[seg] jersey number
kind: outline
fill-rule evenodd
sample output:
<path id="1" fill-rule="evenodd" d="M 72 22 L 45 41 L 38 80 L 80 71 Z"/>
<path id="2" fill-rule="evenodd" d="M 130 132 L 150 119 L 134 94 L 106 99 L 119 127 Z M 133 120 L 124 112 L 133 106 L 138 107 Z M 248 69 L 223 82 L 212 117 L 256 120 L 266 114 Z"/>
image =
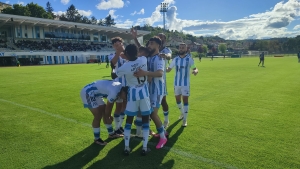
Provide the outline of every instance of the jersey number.
<path id="1" fill-rule="evenodd" d="M 145 75 L 144 77 L 143 75 L 143 80 L 138 77 L 137 79 L 139 84 L 144 83 L 146 79 Z"/>

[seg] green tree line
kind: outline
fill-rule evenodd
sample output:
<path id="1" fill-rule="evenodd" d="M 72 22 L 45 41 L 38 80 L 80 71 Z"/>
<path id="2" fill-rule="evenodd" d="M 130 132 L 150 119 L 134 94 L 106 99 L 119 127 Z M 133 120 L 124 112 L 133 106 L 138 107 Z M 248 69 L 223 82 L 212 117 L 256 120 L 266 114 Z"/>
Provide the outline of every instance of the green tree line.
<path id="1" fill-rule="evenodd" d="M 53 7 L 52 7 L 50 2 L 48 1 L 45 8 L 44 8 L 36 3 L 31 2 L 24 6 L 21 4 L 14 4 L 10 7 L 4 8 L 1 12 L 5 14 L 19 15 L 24 16 L 35 17 L 39 18 L 52 19 L 59 18 L 59 20 L 64 21 L 74 22 L 81 23 L 97 25 L 104 26 L 112 26 L 116 24 L 113 18 L 109 15 L 104 18 L 100 18 L 98 21 L 94 15 L 90 18 L 89 18 L 80 14 L 74 5 L 72 4 L 67 8 L 66 13 L 64 13 L 60 15 L 56 15 L 53 13 L 54 11 Z"/>

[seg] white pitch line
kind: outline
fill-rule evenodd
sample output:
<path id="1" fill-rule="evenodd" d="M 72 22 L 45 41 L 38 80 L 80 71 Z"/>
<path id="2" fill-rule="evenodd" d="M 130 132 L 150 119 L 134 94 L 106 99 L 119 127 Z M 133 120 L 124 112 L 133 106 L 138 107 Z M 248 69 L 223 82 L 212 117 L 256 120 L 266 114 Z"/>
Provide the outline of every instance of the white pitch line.
<path id="1" fill-rule="evenodd" d="M 229 164 L 218 162 L 218 161 L 207 158 L 184 151 L 177 149 L 173 147 L 164 146 L 162 149 L 173 152 L 181 156 L 186 157 L 192 159 L 199 160 L 203 162 L 207 163 L 224 168 L 233 169 L 239 169 Z M 10 101 L 4 99 L 0 99 L 1 102 L 9 103 L 10 104 L 21 107 L 26 108 L 30 110 L 38 112 L 60 119 L 70 122 L 74 123 L 79 124 L 86 127 L 91 127 L 91 124 L 80 122 L 77 121 L 73 119 L 64 117 L 60 115 L 51 113 L 43 110 L 41 109 L 36 108 L 20 104 Z M 155 145 L 157 144 L 150 142 L 148 144 L 156 146 Z M 100 131 L 102 131 L 106 132 L 107 131 L 103 129 Z"/>

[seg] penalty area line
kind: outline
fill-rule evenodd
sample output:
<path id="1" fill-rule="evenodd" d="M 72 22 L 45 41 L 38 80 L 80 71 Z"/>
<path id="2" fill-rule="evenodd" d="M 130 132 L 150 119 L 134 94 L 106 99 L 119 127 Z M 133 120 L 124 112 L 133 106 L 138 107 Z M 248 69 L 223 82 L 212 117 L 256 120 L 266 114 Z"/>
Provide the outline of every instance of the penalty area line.
<path id="1" fill-rule="evenodd" d="M 203 157 L 203 156 L 192 154 L 192 153 L 180 150 L 173 147 L 164 146 L 162 149 L 168 151 L 170 151 L 181 156 L 196 160 L 199 160 L 206 163 L 212 164 L 212 165 L 224 168 L 233 169 L 239 169 L 229 164 L 219 162 L 215 160 Z M 80 122 L 77 121 L 73 119 L 64 117 L 60 115 L 52 113 L 46 111 L 41 109 L 28 106 L 0 98 L 0 101 L 3 102 L 11 104 L 17 106 L 21 107 L 47 115 L 53 117 L 70 122 L 74 123 L 79 124 L 85 127 L 91 127 L 91 124 Z M 156 144 L 157 143 L 149 142 L 147 143 L 150 145 L 151 145 L 155 146 Z M 100 131 L 105 132 L 107 131 L 103 129 Z M 137 139 L 133 139 L 133 140 L 138 141 Z"/>

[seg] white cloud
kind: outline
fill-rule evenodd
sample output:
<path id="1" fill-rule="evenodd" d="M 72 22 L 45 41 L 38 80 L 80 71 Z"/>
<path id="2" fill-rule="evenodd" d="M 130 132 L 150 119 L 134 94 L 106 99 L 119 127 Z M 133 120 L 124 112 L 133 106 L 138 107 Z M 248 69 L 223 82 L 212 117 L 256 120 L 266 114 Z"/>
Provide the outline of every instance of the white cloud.
<path id="1" fill-rule="evenodd" d="M 17 4 L 22 5 L 26 4 L 25 3 L 21 1 L 18 1 Z"/>
<path id="2" fill-rule="evenodd" d="M 134 21 L 132 21 L 128 19 L 123 22 L 119 20 L 114 21 L 116 22 L 116 25 L 115 26 L 119 28 L 123 28 L 127 29 L 131 28 L 134 24 Z"/>
<path id="3" fill-rule="evenodd" d="M 130 4 L 130 1 L 126 1 L 127 4 Z"/>
<path id="4" fill-rule="evenodd" d="M 239 19 L 228 21 L 221 21 L 220 19 L 212 21 L 198 20 L 190 20 L 178 18 L 177 7 L 173 5 L 175 4 L 175 0 L 166 0 L 163 2 L 171 4 L 171 6 L 166 14 L 167 16 L 166 29 L 181 31 L 187 33 L 198 36 L 217 36 L 221 37 L 225 39 L 257 39 L 273 37 L 288 37 L 295 36 L 299 34 L 300 25 L 296 25 L 293 29 L 294 30 L 290 30 L 286 27 L 292 22 L 300 19 L 300 2 L 297 0 L 291 0 L 283 1 L 279 2 L 269 9 L 260 13 L 253 14 L 246 17 L 242 17 Z M 134 21 L 128 20 L 124 22 L 119 21 L 116 25 L 118 27 L 120 26 L 128 28 L 132 25 L 141 25 L 148 24 L 153 26 L 162 23 L 162 15 L 160 12 L 160 5 L 158 5 L 152 13 L 150 17 L 140 18 Z M 135 15 L 139 12 L 135 11 L 130 15 Z"/>
<path id="5" fill-rule="evenodd" d="M 296 25 L 293 29 L 293 30 L 297 30 L 300 29 L 300 25 Z"/>
<path id="6" fill-rule="evenodd" d="M 6 4 L 9 4 L 11 2 L 9 1 L 5 1 Z"/>
<path id="7" fill-rule="evenodd" d="M 101 10 L 105 10 L 113 8 L 122 8 L 124 7 L 124 3 L 123 0 L 101 0 L 101 2 L 100 3 L 96 5 L 97 9 Z"/>
<path id="8" fill-rule="evenodd" d="M 79 14 L 84 15 L 82 16 L 90 17 L 92 15 L 92 11 L 90 10 L 87 11 L 83 10 L 77 9 Z M 53 11 L 53 12 L 55 15 L 59 15 L 66 14 L 66 11 L 56 11 L 58 12 Z"/>
<path id="9" fill-rule="evenodd" d="M 53 12 L 55 15 L 59 15 L 66 14 L 66 11 L 56 11 L 58 12 L 53 11 Z"/>
<path id="10" fill-rule="evenodd" d="M 90 10 L 87 11 L 83 10 L 78 10 L 79 14 L 84 15 L 82 16 L 87 16 L 88 17 L 92 15 L 92 11 Z"/>
<path id="11" fill-rule="evenodd" d="M 109 15 L 111 15 L 112 18 L 115 19 L 119 17 L 119 15 L 115 15 L 116 10 L 109 10 L 108 16 Z"/>
<path id="12" fill-rule="evenodd" d="M 129 15 L 135 16 L 134 15 L 136 14 L 141 15 L 139 14 L 144 14 L 145 12 L 144 8 L 142 8 L 139 12 L 135 11 Z"/>
<path id="13" fill-rule="evenodd" d="M 70 0 L 61 0 L 61 3 L 65 5 L 67 5 L 68 4 Z"/>
<path id="14" fill-rule="evenodd" d="M 167 13 L 168 29 L 189 32 L 194 32 L 194 34 L 203 35 L 201 32 L 203 31 L 214 30 L 214 34 L 226 39 L 246 39 L 250 38 L 253 39 L 271 37 L 279 37 L 292 36 L 296 35 L 296 31 L 288 31 L 286 27 L 293 21 L 300 16 L 299 7 L 300 9 L 300 2 L 296 0 L 290 0 L 286 2 L 280 2 L 276 4 L 272 10 L 257 14 L 253 14 L 247 17 L 239 19 L 226 22 L 218 21 L 211 21 L 189 20 L 185 20 L 177 18 L 177 9 L 175 6 L 171 7 Z"/>

